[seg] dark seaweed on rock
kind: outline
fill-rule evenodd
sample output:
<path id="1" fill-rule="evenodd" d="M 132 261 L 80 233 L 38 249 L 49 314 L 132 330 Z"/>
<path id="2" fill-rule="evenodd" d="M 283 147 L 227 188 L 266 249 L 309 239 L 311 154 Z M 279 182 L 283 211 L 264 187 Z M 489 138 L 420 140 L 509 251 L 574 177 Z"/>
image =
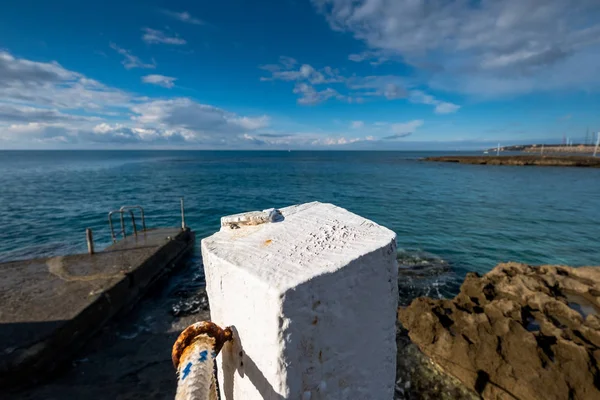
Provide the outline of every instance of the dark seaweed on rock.
<path id="1" fill-rule="evenodd" d="M 447 261 L 433 254 L 422 251 L 413 251 L 399 250 L 397 254 L 397 259 L 399 270 L 399 301 L 400 305 L 407 305 L 415 298 L 425 296 L 437 298 L 445 298 L 454 296 L 458 292 L 460 285 L 460 280 Z"/>
<path id="2" fill-rule="evenodd" d="M 430 358 L 423 354 L 409 338 L 407 330 L 402 327 L 401 323 L 398 323 L 396 336 L 397 348 L 397 367 L 395 393 L 394 400 L 474 400 L 480 398 L 454 377 L 443 372 Z"/>

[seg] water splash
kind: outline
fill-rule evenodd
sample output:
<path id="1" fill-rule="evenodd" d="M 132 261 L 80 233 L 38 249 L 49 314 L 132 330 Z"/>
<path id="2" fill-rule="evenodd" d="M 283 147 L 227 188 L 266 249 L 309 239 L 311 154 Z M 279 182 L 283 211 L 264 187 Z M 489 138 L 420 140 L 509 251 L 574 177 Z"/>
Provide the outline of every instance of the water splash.
<path id="1" fill-rule="evenodd" d="M 171 314 L 176 317 L 180 317 L 200 313 L 198 312 L 209 310 L 208 299 L 205 289 L 205 275 L 201 264 L 197 257 L 189 262 L 194 264 L 190 274 L 186 274 L 186 279 L 180 279 L 174 283 L 172 288 L 169 294 L 169 298 L 173 300 L 170 309 Z"/>
<path id="2" fill-rule="evenodd" d="M 458 293 L 462 280 L 456 273 L 451 266 L 449 262 L 436 255 L 420 250 L 410 250 L 400 249 L 397 254 L 397 260 L 399 268 L 399 305 L 406 306 L 415 298 L 424 296 L 438 298 L 447 298 L 452 297 Z"/>

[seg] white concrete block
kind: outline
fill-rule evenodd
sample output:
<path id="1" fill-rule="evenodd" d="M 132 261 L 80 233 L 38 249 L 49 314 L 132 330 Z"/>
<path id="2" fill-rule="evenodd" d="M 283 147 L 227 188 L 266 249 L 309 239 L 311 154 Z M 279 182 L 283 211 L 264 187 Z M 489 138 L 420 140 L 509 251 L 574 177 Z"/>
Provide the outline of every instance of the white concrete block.
<path id="1" fill-rule="evenodd" d="M 226 400 L 281 399 L 369 399 L 384 400 L 393 398 L 396 367 L 395 325 L 397 308 L 397 272 L 395 234 L 390 230 L 334 205 L 315 202 L 281 209 L 283 221 L 238 227 L 223 226 L 219 232 L 202 240 L 202 250 L 212 321 L 221 326 L 234 326 L 235 340 L 224 347 L 218 359 L 221 398 Z"/>

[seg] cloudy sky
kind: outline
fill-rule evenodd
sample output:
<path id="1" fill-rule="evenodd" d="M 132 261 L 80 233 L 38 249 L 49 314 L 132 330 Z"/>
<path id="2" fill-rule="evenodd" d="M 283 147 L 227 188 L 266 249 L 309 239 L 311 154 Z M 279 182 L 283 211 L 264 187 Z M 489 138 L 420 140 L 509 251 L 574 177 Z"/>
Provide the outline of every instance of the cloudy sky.
<path id="1" fill-rule="evenodd" d="M 5 0 L 0 5 L 0 149 L 23 148 L 47 149 L 64 148 L 308 149 L 436 149 L 481 148 L 495 143 L 560 142 L 565 134 L 577 141 L 585 140 L 587 130 L 600 131 L 600 2 L 596 0 L 319 0 L 121 1 L 100 2 Z"/>

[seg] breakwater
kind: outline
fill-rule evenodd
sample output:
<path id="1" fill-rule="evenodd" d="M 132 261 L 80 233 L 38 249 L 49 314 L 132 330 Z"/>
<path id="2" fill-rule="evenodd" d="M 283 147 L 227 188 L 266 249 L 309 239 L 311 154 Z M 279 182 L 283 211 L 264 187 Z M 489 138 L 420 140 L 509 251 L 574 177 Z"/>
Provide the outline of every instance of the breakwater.
<path id="1" fill-rule="evenodd" d="M 577 156 L 546 156 L 524 155 L 510 155 L 508 156 L 450 156 L 428 157 L 423 160 L 427 161 L 442 162 L 482 165 L 502 165 L 525 166 L 551 166 L 574 167 L 589 167 L 600 168 L 600 158 Z"/>

